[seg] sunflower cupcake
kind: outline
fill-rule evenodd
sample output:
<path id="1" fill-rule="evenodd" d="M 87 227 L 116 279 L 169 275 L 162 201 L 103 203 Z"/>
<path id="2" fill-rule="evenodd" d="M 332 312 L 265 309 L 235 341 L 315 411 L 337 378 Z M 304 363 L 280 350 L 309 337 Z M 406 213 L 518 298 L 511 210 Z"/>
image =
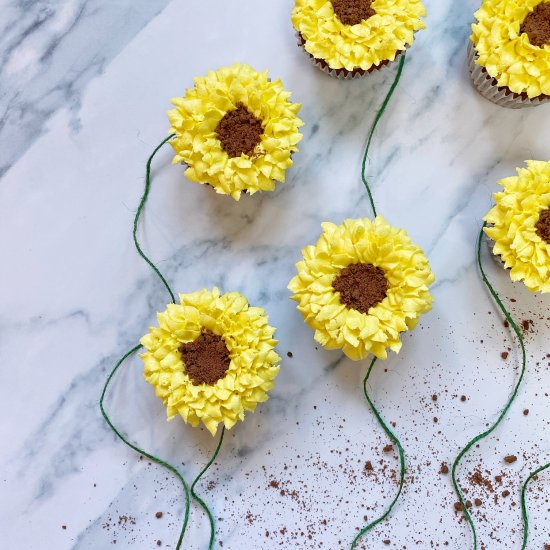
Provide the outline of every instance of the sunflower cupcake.
<path id="1" fill-rule="evenodd" d="M 302 252 L 303 260 L 296 264 L 298 273 L 291 281 L 288 287 L 294 294 L 293 298 L 306 323 L 315 331 L 315 340 L 328 349 L 341 349 L 351 360 L 361 360 L 370 353 L 381 359 L 386 359 L 388 349 L 398 353 L 401 347 L 400 333 L 416 326 L 420 315 L 431 310 L 432 297 L 428 289 L 435 279 L 426 257 L 420 248 L 413 243 L 405 231 L 391 226 L 380 215 L 373 219 L 348 219 L 338 226 L 332 223 L 322 223 L 323 232 L 316 245 L 306 247 Z"/>
<path id="2" fill-rule="evenodd" d="M 363 76 L 392 62 L 414 42 L 414 33 L 426 27 L 421 18 L 427 14 L 421 0 L 296 0 L 292 15 L 292 23 L 297 33 L 299 46 L 303 48 L 317 67 L 332 76 L 349 79 Z"/>
<path id="3" fill-rule="evenodd" d="M 277 181 L 284 182 L 286 169 L 292 166 L 292 154 L 298 151 L 297 145 L 303 136 L 298 130 L 304 123 L 296 116 L 302 105 L 290 103 L 290 93 L 285 90 L 280 80 L 272 82 L 266 72 L 258 72 L 248 65 L 235 64 L 195 79 L 195 87 L 187 90 L 185 96 L 172 99 L 175 109 L 169 111 L 170 133 L 176 135 L 170 142 L 175 152 L 173 163 L 184 163 L 187 167 L 185 174 L 191 181 L 212 186 L 217 193 L 230 195 L 238 201 L 242 192 L 273 191 Z"/>
<path id="4" fill-rule="evenodd" d="M 534 161 L 526 161 L 526 168 L 517 168 L 517 176 L 502 179 L 499 183 L 505 190 L 494 194 L 495 205 L 483 219 L 489 224 L 484 233 L 493 241 L 493 253 L 500 258 L 506 268 L 510 270 L 510 276 L 513 281 L 522 281 L 531 292 L 550 292 L 550 162 Z"/>
<path id="5" fill-rule="evenodd" d="M 475 14 L 476 23 L 473 24 L 468 53 L 471 78 L 476 88 L 484 97 L 501 106 L 515 108 L 538 105 L 550 101 L 550 0 L 484 0 L 481 7 Z"/>
<path id="6" fill-rule="evenodd" d="M 245 412 L 255 410 L 257 404 L 268 399 L 267 392 L 273 388 L 275 379 L 279 371 L 280 358 L 274 349 L 277 342 L 273 338 L 275 329 L 268 324 L 268 319 L 263 309 L 250 306 L 245 298 L 239 293 L 220 294 L 218 288 L 187 294 L 180 294 L 180 304 L 170 304 L 164 312 L 158 314 L 159 327 L 151 327 L 150 332 L 140 340 L 146 351 L 143 355 L 145 379 L 154 387 L 157 395 L 166 407 L 168 420 L 179 414 L 184 421 L 196 427 L 202 422 L 213 436 L 221 422 L 228 430 L 244 418 Z"/>

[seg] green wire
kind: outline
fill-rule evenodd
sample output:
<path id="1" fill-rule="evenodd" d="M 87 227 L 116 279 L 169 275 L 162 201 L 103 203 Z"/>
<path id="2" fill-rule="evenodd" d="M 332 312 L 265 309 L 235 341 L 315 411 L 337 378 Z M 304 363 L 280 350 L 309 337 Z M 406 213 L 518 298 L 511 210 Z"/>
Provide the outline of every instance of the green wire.
<path id="1" fill-rule="evenodd" d="M 519 341 L 522 353 L 522 363 L 521 372 L 518 380 L 508 401 L 496 420 L 490 428 L 472 439 L 460 452 L 453 463 L 452 470 L 452 482 L 456 493 L 462 506 L 463 511 L 473 535 L 474 550 L 478 550 L 478 539 L 476 529 L 472 518 L 467 507 L 461 490 L 456 479 L 456 471 L 462 459 L 474 445 L 492 433 L 498 426 L 507 414 L 517 395 L 526 370 L 526 351 L 522 334 L 520 329 L 503 303 L 500 297 L 489 281 L 483 268 L 481 260 L 481 245 L 486 223 L 484 223 L 479 234 L 477 242 L 477 262 L 484 282 L 498 306 L 513 329 Z"/>

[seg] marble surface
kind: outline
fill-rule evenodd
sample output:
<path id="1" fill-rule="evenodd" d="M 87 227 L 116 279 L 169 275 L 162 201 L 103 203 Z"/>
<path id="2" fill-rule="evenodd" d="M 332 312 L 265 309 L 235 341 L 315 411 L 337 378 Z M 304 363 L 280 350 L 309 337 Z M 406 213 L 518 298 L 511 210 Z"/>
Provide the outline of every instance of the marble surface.
<path id="1" fill-rule="evenodd" d="M 397 457 L 382 450 L 388 442 L 362 397 L 361 382 L 368 363 L 354 363 L 317 347 L 285 290 L 302 247 L 318 238 L 321 222 L 370 215 L 367 197 L 360 183 L 360 160 L 368 128 L 394 74 L 395 66 L 353 83 L 333 80 L 315 69 L 297 47 L 289 20 L 292 1 L 140 0 L 1 1 L 0 15 L 0 174 L 0 296 L 1 510 L 2 547 L 16 549 L 93 549 L 174 547 L 183 506 L 181 490 L 172 475 L 142 459 L 113 437 L 100 416 L 97 401 L 107 373 L 122 352 L 134 345 L 167 302 L 166 291 L 131 246 L 131 222 L 142 189 L 145 159 L 166 134 L 168 102 L 209 69 L 243 60 L 280 78 L 303 106 L 304 138 L 286 183 L 274 193 L 245 197 L 238 203 L 187 181 L 166 147 L 155 160 L 152 196 L 141 226 L 142 243 L 179 292 L 214 286 L 244 292 L 252 303 L 265 307 L 278 331 L 282 367 L 272 399 L 228 433 L 218 460 L 199 488 L 215 512 L 220 548 L 345 548 L 366 517 L 375 518 L 394 494 Z M 479 279 L 473 245 L 497 182 L 529 158 L 548 160 L 550 104 L 533 110 L 508 111 L 488 103 L 471 88 L 466 69 L 466 40 L 477 1 L 428 0 L 428 29 L 419 33 L 391 107 L 377 130 L 368 168 L 379 210 L 394 224 L 404 227 L 427 252 L 437 277 L 434 308 L 404 340 L 403 351 L 378 367 L 371 380 L 372 395 L 386 418 L 394 423 L 408 454 L 407 489 L 390 519 L 379 525 L 363 542 L 362 548 L 470 548 L 470 532 L 455 511 L 450 477 L 439 473 L 441 462 L 450 462 L 469 438 L 480 432 L 502 407 L 519 372 L 516 344 Z M 550 458 L 549 297 L 532 296 L 485 256 L 488 272 L 518 320 L 533 320 L 526 334 L 529 363 L 524 385 L 504 424 L 468 456 L 459 475 L 470 496 L 484 500 L 474 513 L 482 541 L 487 549 L 520 548 L 519 489 L 529 471 Z M 179 465 L 188 480 L 196 475 L 215 447 L 216 439 L 177 420 L 166 424 L 162 406 L 142 377 L 140 359 L 133 357 L 118 374 L 107 404 L 115 422 L 139 445 Z M 550 544 L 550 473 L 533 484 L 529 504 L 533 524 L 530 549 Z M 207 548 L 208 526 L 204 514 L 193 504 L 185 549 Z M 472 486 L 467 478 L 479 467 L 494 489 Z M 503 456 L 516 453 L 517 463 L 505 466 Z M 375 466 L 371 474 L 363 471 L 367 459 Z"/>

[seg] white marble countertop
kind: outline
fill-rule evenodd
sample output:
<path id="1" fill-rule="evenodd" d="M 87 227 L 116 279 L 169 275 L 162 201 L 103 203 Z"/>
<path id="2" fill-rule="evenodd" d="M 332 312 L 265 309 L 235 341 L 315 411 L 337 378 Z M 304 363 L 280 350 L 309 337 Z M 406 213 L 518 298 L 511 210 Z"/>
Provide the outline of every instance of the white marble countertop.
<path id="1" fill-rule="evenodd" d="M 134 548 L 174 547 L 184 502 L 173 476 L 141 459 L 114 437 L 99 415 L 98 399 L 106 375 L 118 357 L 144 334 L 169 299 L 156 277 L 135 252 L 131 240 L 131 222 L 142 189 L 145 159 L 167 133 L 168 102 L 208 70 L 242 60 L 281 79 L 303 105 L 304 139 L 286 184 L 273 193 L 244 198 L 238 203 L 187 181 L 165 147 L 155 161 L 152 195 L 142 222 L 142 243 L 176 290 L 186 292 L 215 285 L 245 293 L 251 302 L 266 308 L 277 331 L 282 368 L 271 400 L 228 433 L 217 462 L 199 488 L 216 515 L 219 546 L 228 549 L 345 548 L 366 517 L 375 518 L 394 494 L 397 458 L 381 451 L 387 440 L 364 401 L 360 385 L 368 363 L 345 360 L 340 353 L 319 350 L 285 289 L 303 246 L 317 240 L 321 222 L 371 215 L 360 177 L 360 160 L 369 126 L 394 75 L 395 67 L 354 82 L 335 81 L 314 68 L 296 45 L 290 21 L 291 1 L 137 0 L 44 0 L 28 3 L 4 0 L 0 12 L 0 151 L 0 275 L 1 452 L 0 546 L 16 550 Z M 403 351 L 379 366 L 372 378 L 372 395 L 385 417 L 394 423 L 406 449 L 409 469 L 406 488 L 394 513 L 364 540 L 363 548 L 421 548 L 470 549 L 471 534 L 455 512 L 450 476 L 439 474 L 440 463 L 451 462 L 461 447 L 496 417 L 519 373 L 519 360 L 513 333 L 505 328 L 477 273 L 473 245 L 499 178 L 509 175 L 528 158 L 549 159 L 550 105 L 512 112 L 488 103 L 471 88 L 466 67 L 467 35 L 477 1 L 427 0 L 428 29 L 419 33 L 391 106 L 377 131 L 368 167 L 379 209 L 392 224 L 404 227 L 427 252 L 437 277 L 434 308 L 404 340 Z M 525 381 L 505 423 L 465 459 L 460 476 L 471 497 L 484 500 L 474 512 L 481 539 L 490 550 L 520 548 L 519 489 L 528 472 L 550 458 L 549 298 L 531 295 L 486 256 L 487 270 L 517 319 L 534 321 L 526 335 L 529 363 Z M 217 442 L 207 432 L 164 419 L 164 409 L 142 377 L 140 359 L 134 358 L 121 369 L 107 403 L 115 421 L 139 445 L 176 463 L 188 480 L 196 476 Z M 544 473 L 530 491 L 531 549 L 550 544 L 550 474 Z M 207 548 L 207 517 L 193 504 L 185 549 Z M 487 478 L 505 475 L 494 491 L 471 486 L 466 478 L 478 467 Z M 516 464 L 504 465 L 504 455 L 519 455 Z M 363 473 L 367 459 L 375 465 L 372 475 Z"/>

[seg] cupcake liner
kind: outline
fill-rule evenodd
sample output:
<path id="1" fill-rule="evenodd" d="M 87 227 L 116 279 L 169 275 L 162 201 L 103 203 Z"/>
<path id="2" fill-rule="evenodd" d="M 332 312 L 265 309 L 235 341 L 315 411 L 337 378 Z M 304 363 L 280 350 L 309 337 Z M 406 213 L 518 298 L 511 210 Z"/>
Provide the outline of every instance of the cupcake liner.
<path id="1" fill-rule="evenodd" d="M 374 66 L 367 70 L 358 68 L 351 71 L 344 68 L 337 69 L 333 69 L 329 67 L 326 61 L 316 58 L 305 49 L 305 41 L 300 33 L 295 32 L 298 41 L 298 45 L 306 54 L 313 65 L 325 73 L 332 77 L 344 80 L 349 80 L 362 78 L 373 72 L 377 71 L 384 67 L 388 66 L 395 62 L 404 52 L 404 50 L 397 52 L 397 53 L 393 61 L 385 60 L 380 65 Z"/>
<path id="2" fill-rule="evenodd" d="M 550 96 L 543 96 L 532 99 L 523 94 L 516 94 L 506 87 L 498 87 L 496 80 L 489 75 L 484 67 L 475 63 L 478 56 L 472 41 L 470 39 L 468 49 L 468 58 L 469 70 L 472 82 L 474 86 L 483 97 L 496 104 L 506 108 L 517 109 L 525 107 L 531 107 L 550 102 Z"/>

